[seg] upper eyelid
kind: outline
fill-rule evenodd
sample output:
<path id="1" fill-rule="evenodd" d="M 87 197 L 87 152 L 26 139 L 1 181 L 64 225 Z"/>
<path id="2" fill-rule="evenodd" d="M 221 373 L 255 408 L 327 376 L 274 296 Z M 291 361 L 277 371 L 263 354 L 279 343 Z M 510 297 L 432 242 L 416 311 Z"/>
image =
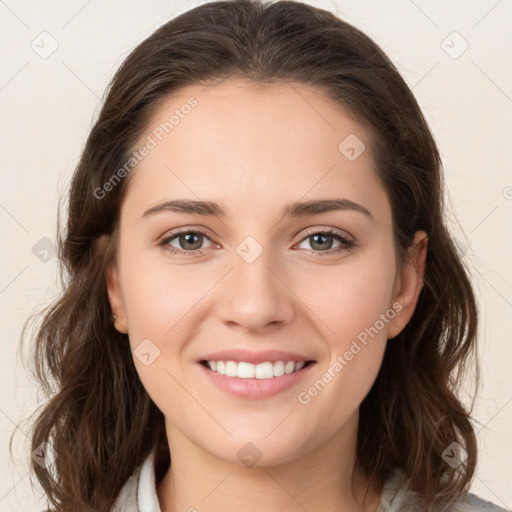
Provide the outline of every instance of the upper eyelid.
<path id="1" fill-rule="evenodd" d="M 331 235 L 339 235 L 354 241 L 354 237 L 346 231 L 339 228 L 330 227 L 326 227 L 322 228 L 315 227 L 313 228 L 306 228 L 302 236 L 301 241 L 305 238 L 313 234 L 320 233 L 327 233 Z"/>
<path id="2" fill-rule="evenodd" d="M 203 235 L 207 238 L 213 243 L 214 243 L 213 237 L 206 231 L 200 228 L 177 228 L 177 231 L 172 231 L 164 233 L 159 239 L 160 240 L 173 239 L 180 235 L 190 233 L 197 233 Z"/>

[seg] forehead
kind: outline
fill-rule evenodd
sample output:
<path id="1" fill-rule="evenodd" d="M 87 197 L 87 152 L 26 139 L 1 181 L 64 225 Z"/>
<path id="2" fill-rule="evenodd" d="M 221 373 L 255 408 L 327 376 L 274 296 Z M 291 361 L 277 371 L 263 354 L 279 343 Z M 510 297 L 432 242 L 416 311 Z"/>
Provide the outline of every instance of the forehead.
<path id="1" fill-rule="evenodd" d="M 137 198 L 140 209 L 165 198 L 181 197 L 208 199 L 227 205 L 229 214 L 229 204 L 260 209 L 264 199 L 266 205 L 287 203 L 302 198 L 348 197 L 356 202 L 365 202 L 365 197 L 370 197 L 376 208 L 386 209 L 388 202 L 375 171 L 370 149 L 371 142 L 365 131 L 341 108 L 319 90 L 306 85 L 289 82 L 256 85 L 242 80 L 226 80 L 214 86 L 195 85 L 184 87 L 161 102 L 139 140 L 137 147 L 152 147 L 133 170 L 125 203 Z"/>

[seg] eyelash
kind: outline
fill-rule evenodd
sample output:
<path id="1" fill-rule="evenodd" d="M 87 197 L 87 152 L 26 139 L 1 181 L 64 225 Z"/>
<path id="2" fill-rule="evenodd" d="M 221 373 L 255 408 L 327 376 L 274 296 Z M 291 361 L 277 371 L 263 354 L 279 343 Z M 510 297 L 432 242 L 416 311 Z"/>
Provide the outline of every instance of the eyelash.
<path id="1" fill-rule="evenodd" d="M 313 236 L 318 234 L 331 236 L 336 240 L 344 244 L 337 248 L 331 249 L 324 251 L 312 251 L 315 255 L 315 257 L 321 257 L 330 255 L 344 251 L 349 251 L 356 245 L 355 242 L 349 239 L 343 235 L 331 229 L 308 232 L 299 242 L 300 243 Z M 201 235 L 210 240 L 209 236 L 204 232 L 200 230 L 186 230 L 174 233 L 162 239 L 158 244 L 162 249 L 172 254 L 176 254 L 188 256 L 201 255 L 204 251 L 200 249 L 189 251 L 185 251 L 167 246 L 171 241 L 180 235 L 187 234 Z"/>

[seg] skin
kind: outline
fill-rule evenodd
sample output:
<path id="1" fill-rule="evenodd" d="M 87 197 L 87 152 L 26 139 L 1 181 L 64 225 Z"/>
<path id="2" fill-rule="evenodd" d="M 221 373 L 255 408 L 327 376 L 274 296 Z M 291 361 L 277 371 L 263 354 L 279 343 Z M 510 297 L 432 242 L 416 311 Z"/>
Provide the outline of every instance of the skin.
<path id="1" fill-rule="evenodd" d="M 357 511 L 351 487 L 360 404 L 375 381 L 388 339 L 394 338 L 411 318 L 422 287 L 426 248 L 426 232 L 417 231 L 408 261 L 398 268 L 393 238 L 390 202 L 376 174 L 365 131 L 318 91 L 300 84 L 282 83 L 258 87 L 235 79 L 210 87 L 195 85 L 184 88 L 161 104 L 141 141 L 193 95 L 199 103 L 135 168 L 121 210 L 117 262 L 108 268 L 108 291 L 118 331 L 128 333 L 132 350 L 149 338 L 161 354 L 148 366 L 133 358 L 144 388 L 165 416 L 172 466 L 156 488 L 162 512 L 192 511 L 209 512 L 278 510 L 287 511 Z M 203 376 L 197 362 L 207 352 L 242 346 L 255 350 L 278 349 L 300 353 L 317 362 L 308 378 L 274 397 L 262 400 L 236 398 L 216 388 Z M 309 388 L 351 345 L 357 335 L 374 324 L 395 303 L 401 304 L 401 311 L 379 331 L 349 363 L 307 404 L 298 403 L 297 394 Z M 375 220 L 353 210 L 327 212 L 300 218 L 281 218 L 281 207 L 296 200 L 347 198 L 368 208 Z M 142 217 L 144 212 L 161 201 L 178 198 L 216 201 L 226 209 L 226 219 L 171 212 Z M 179 228 L 205 230 L 207 237 L 189 241 L 176 237 L 167 245 L 191 253 L 186 255 L 169 254 L 157 243 Z M 331 252 L 343 243 L 329 237 L 319 249 L 311 235 L 330 228 L 357 242 L 350 250 Z M 366 144 L 366 150 L 352 162 L 337 147 L 351 133 Z M 235 251 L 246 236 L 252 236 L 264 251 L 250 264 Z M 245 466 L 236 454 L 249 441 L 262 453 L 256 466 Z M 361 500 L 368 480 L 356 463 L 353 492 Z M 376 511 L 381 489 L 367 488 L 365 511 Z"/>

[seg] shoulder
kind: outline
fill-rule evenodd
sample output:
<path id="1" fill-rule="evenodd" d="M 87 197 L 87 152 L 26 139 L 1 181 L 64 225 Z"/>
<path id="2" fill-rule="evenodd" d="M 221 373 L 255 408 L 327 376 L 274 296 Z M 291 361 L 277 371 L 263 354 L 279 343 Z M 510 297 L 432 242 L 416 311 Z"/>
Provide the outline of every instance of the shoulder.
<path id="1" fill-rule="evenodd" d="M 403 470 L 397 468 L 390 476 L 385 484 L 380 505 L 376 512 L 425 512 L 424 507 L 416 494 L 408 489 L 408 480 Z M 467 493 L 459 500 L 452 505 L 448 510 L 442 512 L 512 512 L 510 509 L 503 508 L 472 493 Z"/>
<path id="2" fill-rule="evenodd" d="M 454 512 L 511 512 L 511 510 L 503 508 L 472 493 L 468 493 L 464 501 L 456 505 Z"/>
<path id="3" fill-rule="evenodd" d="M 141 467 L 139 466 L 126 482 L 119 493 L 113 506 L 110 512 L 121 512 L 131 510 L 138 510 L 138 493 L 140 477 Z"/>
<path id="4" fill-rule="evenodd" d="M 155 452 L 153 449 L 140 466 L 139 465 L 124 485 L 121 490 L 110 512 L 144 511 L 147 512 L 161 512 L 157 494 L 154 466 L 155 456 Z"/>
<path id="5" fill-rule="evenodd" d="M 109 512 L 132 512 L 140 510 L 146 512 L 161 512 L 159 505 L 156 489 L 154 467 L 154 451 L 152 451 L 143 462 L 142 464 L 138 466 L 123 486 Z M 36 510 L 31 512 L 56 512 L 47 508 L 42 510 Z"/>
<path id="6" fill-rule="evenodd" d="M 111 512 L 120 512 L 135 511 L 139 510 L 138 503 L 138 493 L 140 474 L 140 466 L 130 477 L 123 486 L 114 503 L 111 509 Z M 35 510 L 31 512 L 55 512 L 54 510 L 45 508 L 45 509 Z"/>

